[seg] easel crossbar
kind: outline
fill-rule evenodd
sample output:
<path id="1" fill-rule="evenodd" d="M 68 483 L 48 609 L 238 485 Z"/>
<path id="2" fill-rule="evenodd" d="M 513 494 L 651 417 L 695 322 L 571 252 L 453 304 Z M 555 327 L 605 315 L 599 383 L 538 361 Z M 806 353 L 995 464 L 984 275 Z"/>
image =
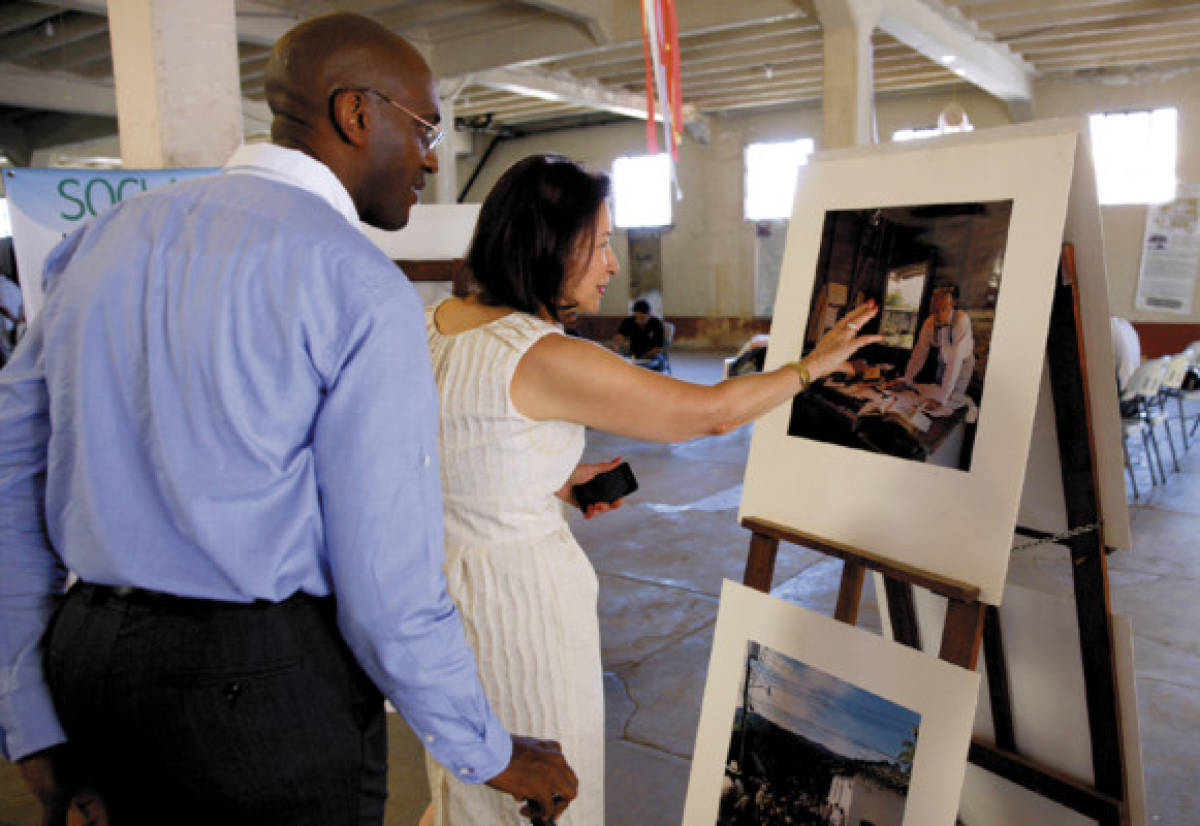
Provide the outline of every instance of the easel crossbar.
<path id="1" fill-rule="evenodd" d="M 968 758 L 971 763 L 1032 791 L 1071 810 L 1096 820 L 1102 826 L 1119 826 L 1122 817 L 1123 803 L 1093 788 L 975 737 L 970 744 Z"/>
<path id="2" fill-rule="evenodd" d="M 835 543 L 762 519 L 748 517 L 741 521 L 742 526 L 754 533 L 814 550 L 878 572 L 895 580 L 922 587 L 947 598 L 962 602 L 976 602 L 979 598 L 980 588 L 975 586 L 909 566 L 857 549 Z"/>

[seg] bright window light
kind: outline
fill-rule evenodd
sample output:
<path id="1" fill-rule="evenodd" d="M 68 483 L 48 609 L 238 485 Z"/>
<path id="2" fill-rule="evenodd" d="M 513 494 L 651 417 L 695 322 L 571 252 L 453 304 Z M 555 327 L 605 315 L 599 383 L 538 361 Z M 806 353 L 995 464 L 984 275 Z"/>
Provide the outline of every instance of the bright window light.
<path id="1" fill-rule="evenodd" d="M 613 178 L 614 224 L 619 227 L 659 227 L 671 225 L 671 189 L 669 156 L 665 154 L 641 156 L 619 157 L 614 161 Z"/>
<path id="2" fill-rule="evenodd" d="M 1163 108 L 1151 111 L 1094 114 L 1090 116 L 1090 132 L 1092 138 L 1100 204 L 1158 203 L 1174 199 L 1176 189 L 1177 109 Z"/>
<path id="3" fill-rule="evenodd" d="M 891 139 L 896 142 L 900 142 L 928 138 L 937 137 L 943 134 L 941 127 L 930 127 L 906 129 L 901 129 L 894 132 Z"/>
<path id="4" fill-rule="evenodd" d="M 7 198 L 0 198 L 0 237 L 6 237 L 12 235 L 10 215 Z"/>
<path id="5" fill-rule="evenodd" d="M 807 163 L 807 157 L 814 149 L 814 141 L 810 137 L 786 142 L 754 143 L 745 147 L 745 188 L 744 217 L 748 220 L 788 219 L 792 213 L 798 168 Z"/>

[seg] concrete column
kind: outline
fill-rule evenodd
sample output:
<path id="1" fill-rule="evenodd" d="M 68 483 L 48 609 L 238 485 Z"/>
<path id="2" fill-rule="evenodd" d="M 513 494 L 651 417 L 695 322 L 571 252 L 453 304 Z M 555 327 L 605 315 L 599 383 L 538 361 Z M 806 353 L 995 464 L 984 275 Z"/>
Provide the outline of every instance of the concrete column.
<path id="1" fill-rule="evenodd" d="M 139 168 L 220 166 L 242 140 L 242 116 L 234 0 L 208 0 L 182 3 L 177 0 L 107 0 L 122 160 L 125 166 Z"/>
<path id="2" fill-rule="evenodd" d="M 437 150 L 439 173 L 433 178 L 435 202 L 439 204 L 455 204 L 458 195 L 456 167 L 456 150 L 458 139 L 454 128 L 455 112 L 454 97 L 450 96 L 440 99 L 441 124 L 448 134 Z"/>
<path id="3" fill-rule="evenodd" d="M 879 0 L 815 0 L 816 11 L 823 28 L 824 77 L 823 82 L 823 148 L 830 149 L 875 142 L 873 73 L 871 35 L 880 16 L 881 6 Z"/>

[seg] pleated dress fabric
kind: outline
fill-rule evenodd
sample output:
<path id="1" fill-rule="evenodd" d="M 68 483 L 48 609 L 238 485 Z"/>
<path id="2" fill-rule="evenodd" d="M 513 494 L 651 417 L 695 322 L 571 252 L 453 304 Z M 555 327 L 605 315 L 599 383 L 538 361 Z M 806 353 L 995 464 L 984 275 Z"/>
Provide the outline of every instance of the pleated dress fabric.
<path id="1" fill-rule="evenodd" d="M 579 779 L 579 795 L 559 821 L 559 826 L 604 826 L 604 714 L 595 571 L 568 528 L 561 500 L 555 496 L 579 462 L 584 446 L 584 426 L 566 422 L 530 420 L 515 409 L 508 391 L 516 366 L 529 347 L 546 335 L 563 334 L 559 327 L 519 311 L 460 334 L 442 335 L 434 323 L 435 308 L 428 308 L 426 318 L 430 350 L 441 403 L 440 449 L 445 513 L 445 569 L 449 592 L 461 614 L 468 642 L 475 651 L 484 690 L 499 718 L 512 733 L 557 740 Z M 526 824 L 517 801 L 486 786 L 464 784 L 426 756 L 436 825 Z"/>

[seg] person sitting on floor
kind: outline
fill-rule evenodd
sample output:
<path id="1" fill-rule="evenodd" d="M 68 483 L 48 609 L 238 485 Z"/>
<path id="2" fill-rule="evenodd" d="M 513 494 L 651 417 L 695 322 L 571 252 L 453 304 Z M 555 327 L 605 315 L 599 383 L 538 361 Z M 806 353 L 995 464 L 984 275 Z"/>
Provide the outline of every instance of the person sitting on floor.
<path id="1" fill-rule="evenodd" d="M 645 299 L 640 299 L 633 304 L 633 314 L 622 321 L 613 340 L 614 347 L 618 352 L 627 353 L 642 366 L 662 372 L 665 366 L 665 331 L 662 321 L 652 315 L 649 303 Z"/>

